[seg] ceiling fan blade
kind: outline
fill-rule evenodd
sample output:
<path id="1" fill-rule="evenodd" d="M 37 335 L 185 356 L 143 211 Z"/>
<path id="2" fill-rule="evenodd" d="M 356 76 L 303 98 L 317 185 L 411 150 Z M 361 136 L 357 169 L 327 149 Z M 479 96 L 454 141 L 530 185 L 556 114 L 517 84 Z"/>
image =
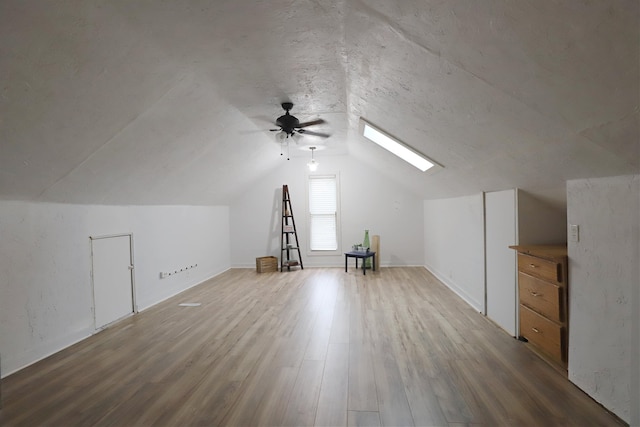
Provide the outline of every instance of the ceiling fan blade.
<path id="1" fill-rule="evenodd" d="M 269 131 L 275 132 L 283 130 L 280 128 L 275 128 L 273 129 L 269 129 Z"/>
<path id="2" fill-rule="evenodd" d="M 325 120 L 321 119 L 316 119 L 316 120 L 300 123 L 299 124 L 296 128 L 301 128 L 313 125 L 316 125 L 326 123 Z"/>
<path id="3" fill-rule="evenodd" d="M 317 137 L 327 138 L 331 136 L 331 135 L 326 133 L 316 132 L 308 130 L 299 130 L 298 132 L 302 133 L 306 135 L 319 136 Z"/>

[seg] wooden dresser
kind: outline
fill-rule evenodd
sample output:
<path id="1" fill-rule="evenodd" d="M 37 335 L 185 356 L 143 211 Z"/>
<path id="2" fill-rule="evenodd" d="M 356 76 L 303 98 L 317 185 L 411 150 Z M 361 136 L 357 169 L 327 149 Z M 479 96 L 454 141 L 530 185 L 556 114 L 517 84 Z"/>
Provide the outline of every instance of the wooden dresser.
<path id="1" fill-rule="evenodd" d="M 567 371 L 568 329 L 568 296 L 567 251 L 566 246 L 531 246 L 521 245 L 509 247 L 518 251 L 519 328 L 519 338 L 528 342 L 538 354 L 561 369 Z"/>

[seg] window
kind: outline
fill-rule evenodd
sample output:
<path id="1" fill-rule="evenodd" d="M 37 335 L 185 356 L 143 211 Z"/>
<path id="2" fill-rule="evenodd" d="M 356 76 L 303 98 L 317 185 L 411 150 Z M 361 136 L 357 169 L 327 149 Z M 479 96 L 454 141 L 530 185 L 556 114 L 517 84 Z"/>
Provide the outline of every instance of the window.
<path id="1" fill-rule="evenodd" d="M 309 229 L 310 230 L 309 245 L 311 251 L 334 251 L 338 250 L 338 226 L 337 177 L 334 175 L 326 175 L 322 176 L 308 176 L 308 185 Z"/>
<path id="2" fill-rule="evenodd" d="M 372 125 L 362 120 L 363 125 L 362 130 L 363 136 L 424 172 L 435 166 L 434 163 L 421 154 L 408 147 L 396 139 L 376 128 Z"/>

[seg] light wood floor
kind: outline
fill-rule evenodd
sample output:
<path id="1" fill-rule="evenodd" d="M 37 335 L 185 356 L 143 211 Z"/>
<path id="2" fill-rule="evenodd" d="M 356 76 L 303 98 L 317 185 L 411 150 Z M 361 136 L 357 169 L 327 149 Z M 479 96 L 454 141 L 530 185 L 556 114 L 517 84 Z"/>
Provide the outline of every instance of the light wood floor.
<path id="1" fill-rule="evenodd" d="M 258 274 L 251 270 L 233 270 L 141 313 L 124 320 L 98 334 L 43 361 L 4 379 L 0 425 L 51 426 L 95 425 L 120 426 L 143 425 L 167 426 L 260 425 L 367 425 L 420 426 L 497 425 L 540 426 L 561 425 L 618 425 L 619 421 L 518 342 L 469 307 L 422 268 L 385 268 L 375 274 L 327 268 L 308 269 L 289 272 Z M 179 307 L 180 302 L 201 302 L 201 307 Z"/>

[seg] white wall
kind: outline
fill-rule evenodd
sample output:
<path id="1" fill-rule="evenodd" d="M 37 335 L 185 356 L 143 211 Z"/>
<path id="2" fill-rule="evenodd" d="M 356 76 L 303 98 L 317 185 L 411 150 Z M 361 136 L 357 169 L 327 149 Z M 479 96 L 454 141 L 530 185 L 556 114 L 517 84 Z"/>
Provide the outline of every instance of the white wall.
<path id="1" fill-rule="evenodd" d="M 484 210 L 482 194 L 449 199 L 429 200 L 424 201 L 424 265 L 436 276 L 480 312 L 484 312 L 484 275 Z"/>
<path id="2" fill-rule="evenodd" d="M 485 240 L 486 316 L 512 336 L 516 336 L 518 329 L 518 318 L 516 252 L 508 247 L 518 243 L 517 195 L 518 191 L 514 189 L 485 193 Z"/>
<path id="3" fill-rule="evenodd" d="M 485 221 L 485 207 L 482 194 L 448 199 L 426 200 L 424 204 L 424 224 L 425 266 L 448 286 L 481 312 L 485 312 Z M 528 244 L 549 244 L 566 242 L 566 214 L 564 210 L 565 198 L 558 195 L 559 189 L 549 189 L 534 195 L 520 190 L 508 190 L 488 194 L 517 194 L 513 199 L 517 199 L 517 218 L 511 218 L 510 223 L 516 222 L 517 226 L 513 243 Z M 500 243 L 500 250 L 508 253 L 508 258 L 514 260 L 514 265 L 508 268 L 515 271 L 515 253 L 507 249 L 508 245 Z M 506 213 L 513 216 L 515 206 L 511 206 Z M 515 273 L 514 272 L 512 281 L 515 288 Z M 513 327 L 508 327 L 509 333 L 513 332 Z M 513 308 L 509 309 L 515 313 Z"/>
<path id="4" fill-rule="evenodd" d="M 92 291 L 90 275 L 91 268 L 89 236 L 96 236 L 120 233 L 133 233 L 134 247 L 136 296 L 139 309 L 143 309 L 221 272 L 229 268 L 229 213 L 227 207 L 155 206 L 137 207 L 95 206 L 3 201 L 0 205 L 0 319 L 0 351 L 2 355 L 2 376 L 7 375 L 94 333 Z M 161 280 L 159 272 L 195 264 L 199 267 Z"/>
<path id="5" fill-rule="evenodd" d="M 134 243 L 136 270 L 136 287 L 139 307 L 143 309 L 176 294 L 193 285 L 201 282 L 230 268 L 230 251 L 229 208 L 225 207 L 165 206 L 130 207 L 132 230 L 134 234 Z M 198 267 L 161 280 L 159 275 L 160 271 L 174 270 L 198 263 Z"/>
<path id="6" fill-rule="evenodd" d="M 254 267 L 256 257 L 271 255 L 280 257 L 281 188 L 283 184 L 288 184 L 300 245 L 304 249 L 302 254 L 304 266 L 344 266 L 343 252 L 351 249 L 352 245 L 363 240 L 365 229 L 370 229 L 370 235 L 380 235 L 381 266 L 423 265 L 423 204 L 422 199 L 377 173 L 371 168 L 347 156 L 321 157 L 322 152 L 315 157 L 321 162 L 317 174 L 338 173 L 340 178 L 340 201 L 341 233 L 339 239 L 341 253 L 337 255 L 327 256 L 312 256 L 307 253 L 308 245 L 306 207 L 306 164 L 309 158 L 293 158 L 288 161 L 283 159 L 281 167 L 265 177 L 235 200 L 230 206 L 231 222 L 231 263 L 237 267 Z"/>
<path id="7" fill-rule="evenodd" d="M 566 244 L 567 230 L 566 217 L 567 219 L 566 204 L 551 203 L 523 190 L 518 190 L 517 194 L 518 234 L 518 244 L 523 245 L 539 245 Z M 566 193 L 566 189 L 561 190 Z"/>
<path id="8" fill-rule="evenodd" d="M 632 425 L 640 425 L 640 404 L 638 367 L 640 363 L 638 355 L 640 345 L 638 333 L 640 276 L 639 271 L 640 175 L 569 181 L 567 185 L 568 223 L 580 225 L 579 242 L 569 241 L 569 322 L 569 379 L 610 410 Z"/>

